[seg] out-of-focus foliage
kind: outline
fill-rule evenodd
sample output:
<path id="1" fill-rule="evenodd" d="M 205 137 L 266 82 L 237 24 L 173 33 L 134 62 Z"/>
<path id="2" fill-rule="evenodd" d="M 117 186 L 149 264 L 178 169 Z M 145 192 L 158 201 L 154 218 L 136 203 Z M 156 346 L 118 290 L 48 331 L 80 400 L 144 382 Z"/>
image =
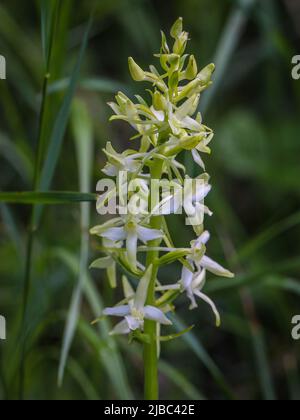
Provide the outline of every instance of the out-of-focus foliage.
<path id="1" fill-rule="evenodd" d="M 173 0 L 112 0 L 76 2 L 72 0 L 57 0 L 57 18 L 50 63 L 50 77 L 42 133 L 38 132 L 46 54 L 51 44 L 51 17 L 56 0 L 24 2 L 13 0 L 0 4 L 0 53 L 7 59 L 7 81 L 0 80 L 0 130 L 0 192 L 32 191 L 37 142 L 40 136 L 43 145 L 41 167 L 46 160 L 50 141 L 60 142 L 55 133 L 64 134 L 62 119 L 66 117 L 67 94 L 72 98 L 69 122 L 58 155 L 51 190 L 93 192 L 105 159 L 101 150 L 109 139 L 120 150 L 127 148 L 131 133 L 123 123 L 107 124 L 110 111 L 106 104 L 120 88 L 131 95 L 132 85 L 127 67 L 127 56 L 134 56 L 144 68 L 160 44 L 159 29 L 167 30 L 178 16 L 182 16 L 192 39 L 190 48 L 202 66 L 215 59 L 218 67 L 215 88 L 203 95 L 202 102 L 207 122 L 216 132 L 212 158 L 207 161 L 215 188 L 209 199 L 209 205 L 216 210 L 211 226 L 215 239 L 210 246 L 210 254 L 220 261 L 224 252 L 228 259 L 223 263 L 239 274 L 234 280 L 208 280 L 207 290 L 221 309 L 223 321 L 221 329 L 216 330 L 210 312 L 204 304 L 199 307 L 199 316 L 194 330 L 182 338 L 164 345 L 161 364 L 161 398 L 220 399 L 300 399 L 300 344 L 291 338 L 291 318 L 299 313 L 300 275 L 299 142 L 300 82 L 291 79 L 291 57 L 300 52 L 299 37 L 300 27 L 295 16 L 300 13 L 300 5 L 290 0 Z M 22 359 L 25 366 L 24 397 L 38 399 L 142 398 L 142 359 L 134 345 L 128 346 L 126 340 L 109 338 L 107 334 L 111 326 L 105 321 L 94 327 L 89 323 L 101 313 L 103 301 L 108 306 L 117 299 L 100 273 L 86 270 L 96 251 L 93 241 L 87 258 L 86 235 L 87 226 L 100 222 L 93 207 L 74 203 L 45 206 L 34 242 L 28 308 L 24 331 L 20 334 L 30 206 L 0 203 L 0 314 L 7 316 L 8 340 L 0 343 L 0 399 L 19 398 Z M 94 7 L 94 16 L 75 94 L 70 91 L 70 82 L 82 43 L 90 13 Z M 175 237 L 190 241 L 187 228 L 175 219 L 171 226 Z M 194 319 L 179 302 L 178 311 L 194 324 Z M 178 277 L 180 272 L 164 270 L 165 279 Z M 188 161 L 190 174 L 198 170 Z M 186 327 L 177 319 L 178 332 Z M 58 387 L 59 363 L 62 385 Z M 41 9 L 44 23 L 41 32 Z M 25 335 L 26 347 L 21 353 Z"/>

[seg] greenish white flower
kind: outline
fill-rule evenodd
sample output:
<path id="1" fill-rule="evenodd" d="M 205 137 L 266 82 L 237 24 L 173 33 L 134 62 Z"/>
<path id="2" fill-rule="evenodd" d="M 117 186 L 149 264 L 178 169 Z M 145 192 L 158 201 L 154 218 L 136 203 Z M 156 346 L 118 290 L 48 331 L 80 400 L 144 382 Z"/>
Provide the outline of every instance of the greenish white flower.
<path id="1" fill-rule="evenodd" d="M 206 275 L 206 270 L 202 270 L 198 272 L 194 273 L 184 266 L 182 272 L 182 276 L 180 282 L 182 289 L 186 292 L 187 296 L 191 301 L 190 310 L 197 309 L 198 305 L 196 301 L 196 297 L 197 297 L 206 302 L 212 309 L 216 319 L 216 325 L 219 326 L 221 322 L 220 315 L 214 302 L 206 295 L 202 291 L 205 285 Z"/>
<path id="2" fill-rule="evenodd" d="M 146 305 L 146 302 L 149 285 L 151 280 L 153 267 L 150 266 L 140 281 L 136 293 L 134 294 L 133 290 L 128 282 L 127 278 L 123 278 L 123 285 L 125 296 L 128 297 L 129 301 L 127 305 L 122 305 L 110 308 L 106 308 L 103 312 L 103 315 L 125 318 L 114 328 L 110 335 L 127 334 L 132 331 L 141 330 L 143 331 L 144 327 L 144 320 L 146 319 L 151 320 L 163 325 L 172 325 L 172 323 L 160 309 L 150 305 Z"/>
<path id="3" fill-rule="evenodd" d="M 103 150 L 106 155 L 108 159 L 108 162 L 102 172 L 111 177 L 116 177 L 121 171 L 130 173 L 134 173 L 138 172 L 141 165 L 141 161 L 145 154 L 141 153 L 137 153 L 130 150 L 126 151 L 121 154 L 117 153 L 110 142 L 108 142 L 105 149 Z"/>
<path id="4" fill-rule="evenodd" d="M 143 226 L 140 221 L 139 218 L 132 215 L 127 216 L 116 220 L 116 226 L 111 226 L 101 231 L 100 236 L 114 242 L 126 241 L 126 250 L 128 258 L 128 261 L 134 269 L 137 267 L 137 248 L 139 240 L 145 244 L 151 241 L 158 239 L 162 239 L 164 235 L 162 231 Z"/>

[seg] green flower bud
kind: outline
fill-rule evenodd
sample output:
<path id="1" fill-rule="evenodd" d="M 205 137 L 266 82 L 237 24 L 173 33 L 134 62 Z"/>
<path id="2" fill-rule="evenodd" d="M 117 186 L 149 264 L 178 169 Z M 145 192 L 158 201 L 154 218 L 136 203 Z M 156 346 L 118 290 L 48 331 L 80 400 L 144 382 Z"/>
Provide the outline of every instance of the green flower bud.
<path id="1" fill-rule="evenodd" d="M 176 39 L 182 34 L 183 30 L 183 18 L 181 17 L 177 19 L 177 20 L 172 27 L 170 33 L 173 38 Z"/>
<path id="2" fill-rule="evenodd" d="M 187 80 L 192 80 L 196 78 L 198 71 L 198 69 L 197 64 L 195 58 L 192 54 L 189 59 L 189 62 L 185 72 L 185 76 Z"/>
<path id="3" fill-rule="evenodd" d="M 145 79 L 145 73 L 136 63 L 132 57 L 129 57 L 128 61 L 129 67 L 130 72 L 132 77 L 134 81 L 144 81 Z"/>
<path id="4" fill-rule="evenodd" d="M 161 30 L 162 44 L 161 48 L 163 53 L 165 54 L 169 54 L 170 52 L 170 51 L 167 41 L 165 33 L 162 31 Z"/>
<path id="5" fill-rule="evenodd" d="M 203 86 L 208 84 L 211 80 L 212 74 L 214 73 L 215 69 L 215 64 L 211 63 L 213 64 L 210 64 L 203 69 L 202 69 L 200 73 L 198 74 L 197 79 L 201 81 L 201 85 Z"/>
<path id="6" fill-rule="evenodd" d="M 180 62 L 180 56 L 176 54 L 170 54 L 168 57 L 168 61 L 170 65 L 172 70 L 178 70 Z"/>
<path id="7" fill-rule="evenodd" d="M 174 54 L 177 54 L 181 56 L 184 54 L 187 44 L 188 40 L 188 36 L 189 36 L 187 32 L 182 32 L 180 36 L 176 39 L 173 49 Z"/>
<path id="8" fill-rule="evenodd" d="M 153 105 L 155 109 L 159 111 L 161 110 L 165 110 L 167 106 L 167 102 L 165 98 L 160 92 L 156 91 L 155 91 L 153 95 Z"/>

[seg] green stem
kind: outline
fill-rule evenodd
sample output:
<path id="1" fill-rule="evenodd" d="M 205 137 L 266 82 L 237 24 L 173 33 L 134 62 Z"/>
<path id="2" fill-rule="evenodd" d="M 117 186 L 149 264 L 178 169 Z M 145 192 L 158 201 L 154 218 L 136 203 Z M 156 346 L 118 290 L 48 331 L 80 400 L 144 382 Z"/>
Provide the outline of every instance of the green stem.
<path id="1" fill-rule="evenodd" d="M 145 394 L 145 400 L 158 400 L 159 396 L 158 373 L 158 359 L 157 354 L 156 331 L 157 326 L 155 321 L 145 320 L 145 326 L 144 331 L 150 338 L 150 344 L 144 344 L 144 364 L 145 386 L 144 392 Z M 152 278 L 149 286 L 147 300 L 147 305 L 155 306 L 155 286 L 158 270 L 158 268 L 155 263 L 159 255 L 159 251 L 152 251 L 148 253 L 147 260 L 147 267 L 153 264 L 153 269 Z M 154 164 L 151 170 L 151 179 L 160 179 L 162 174 L 163 162 L 162 160 L 157 160 Z M 151 220 L 150 224 L 153 229 L 161 229 L 162 225 L 162 216 L 154 216 Z M 156 247 L 160 245 L 161 240 L 149 242 L 149 246 Z M 152 209 L 159 203 L 152 202 Z"/>

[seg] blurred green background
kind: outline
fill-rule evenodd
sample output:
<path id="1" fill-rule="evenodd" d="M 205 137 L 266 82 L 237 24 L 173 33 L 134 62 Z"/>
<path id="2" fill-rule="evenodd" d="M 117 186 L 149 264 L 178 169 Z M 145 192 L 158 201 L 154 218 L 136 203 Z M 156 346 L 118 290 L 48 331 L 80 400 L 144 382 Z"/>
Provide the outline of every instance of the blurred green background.
<path id="1" fill-rule="evenodd" d="M 300 193 L 299 138 L 300 82 L 291 78 L 291 58 L 300 52 L 300 3 L 292 0 L 104 0 L 79 2 L 72 0 L 52 0 L 23 2 L 11 0 L 0 4 L 0 53 L 7 59 L 7 81 L 0 80 L 1 103 L 0 130 L 0 192 L 33 191 L 33 185 L 44 190 L 93 192 L 105 161 L 101 150 L 109 139 L 120 150 L 126 149 L 131 132 L 124 123 L 108 124 L 110 110 L 106 104 L 120 88 L 130 95 L 143 92 L 146 87 L 132 82 L 127 69 L 127 57 L 132 55 L 143 68 L 153 62 L 160 45 L 160 28 L 167 32 L 177 16 L 182 16 L 191 37 L 189 51 L 195 54 L 201 67 L 214 60 L 217 65 L 214 87 L 203 95 L 201 105 L 206 124 L 216 130 L 212 156 L 206 160 L 214 188 L 207 203 L 214 211 L 214 217 L 206 222 L 213 235 L 208 254 L 238 273 L 234 280 L 210 279 L 205 290 L 216 302 L 222 313 L 222 328 L 215 329 L 211 313 L 205 304 L 201 304 L 198 311 L 189 313 L 185 299 L 178 300 L 176 329 L 195 324 L 194 332 L 163 346 L 161 364 L 161 399 L 300 399 L 300 343 L 291 338 L 291 318 L 300 312 Z M 88 227 L 101 222 L 93 204 L 67 203 L 42 207 L 38 200 L 34 210 L 28 205 L 5 203 L 3 198 L 0 207 L 0 312 L 7 320 L 7 341 L 0 341 L 0 399 L 142 399 L 144 380 L 140 345 L 129 346 L 126 339 L 112 339 L 107 336 L 110 326 L 108 320 L 92 327 L 90 323 L 101 313 L 102 304 L 110 305 L 118 300 L 120 292 L 110 290 L 103 273 L 86 270 L 91 260 L 97 255 L 96 242 L 89 242 Z M 176 219 L 172 229 L 178 244 L 188 243 L 192 233 Z M 176 265 L 163 273 L 165 281 L 178 279 L 180 269 Z M 197 174 L 192 162 L 187 159 L 190 175 Z M 94 14 L 89 33 L 86 26 L 93 8 Z M 41 146 L 37 165 L 36 160 L 38 139 Z M 51 73 L 50 79 L 44 79 L 45 72 Z"/>

